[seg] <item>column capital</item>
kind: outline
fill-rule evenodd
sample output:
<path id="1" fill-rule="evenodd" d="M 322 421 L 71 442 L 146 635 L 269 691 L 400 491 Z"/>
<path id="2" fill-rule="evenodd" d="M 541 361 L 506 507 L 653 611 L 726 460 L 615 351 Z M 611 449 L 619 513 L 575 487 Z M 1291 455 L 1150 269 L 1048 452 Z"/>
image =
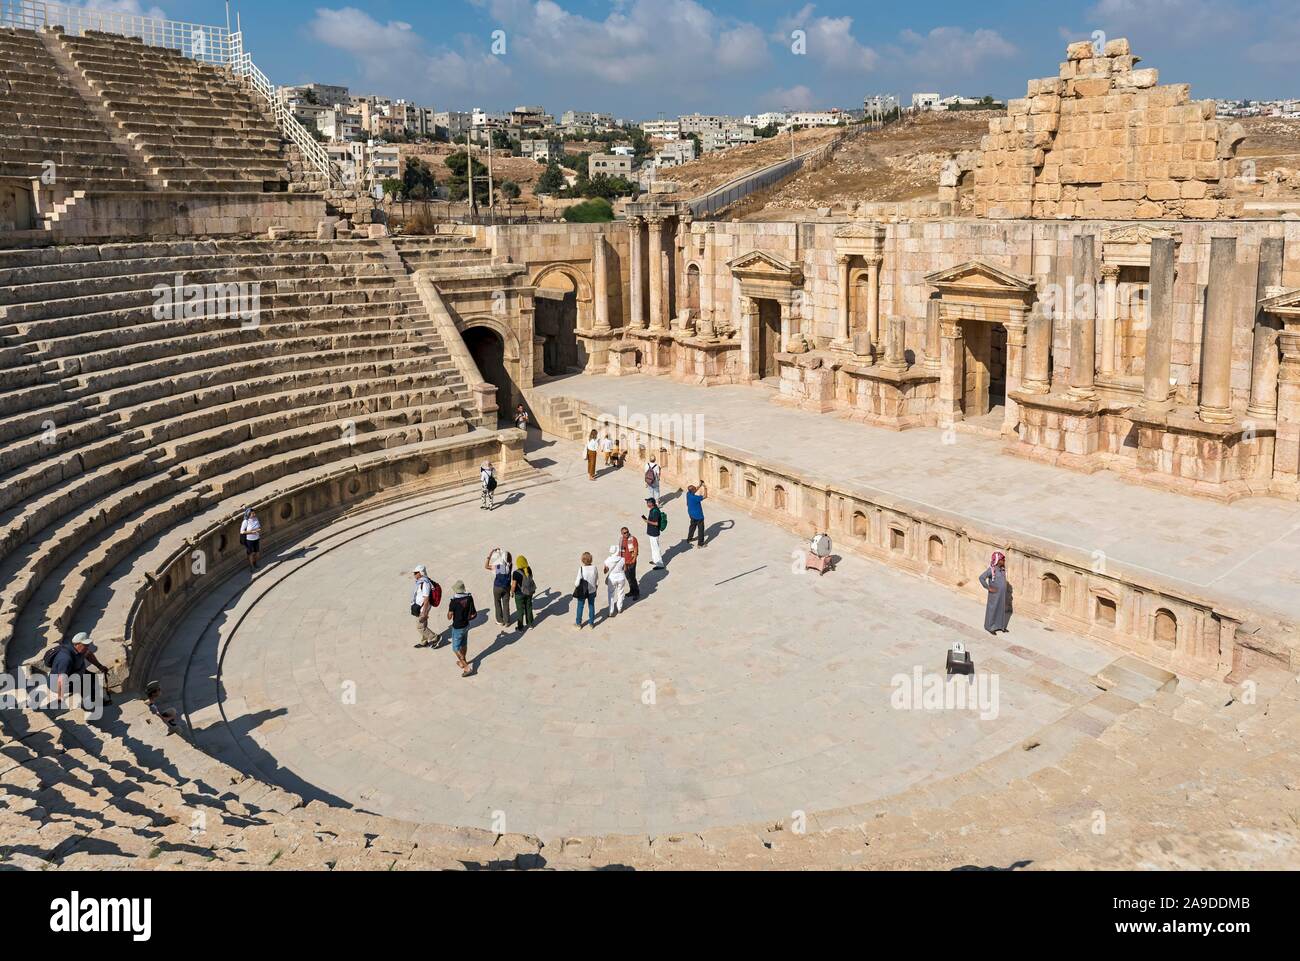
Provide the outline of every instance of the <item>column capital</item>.
<path id="1" fill-rule="evenodd" d="M 845 254 L 841 254 L 836 257 L 837 264 L 841 267 L 845 267 L 849 265 L 852 259 L 852 255 Z"/>
<path id="2" fill-rule="evenodd" d="M 867 265 L 871 268 L 878 269 L 883 265 L 884 255 L 870 255 L 865 258 Z"/>
<path id="3" fill-rule="evenodd" d="M 1120 265 L 1106 263 L 1101 266 L 1100 272 L 1102 277 L 1107 280 L 1118 279 L 1122 269 Z"/>

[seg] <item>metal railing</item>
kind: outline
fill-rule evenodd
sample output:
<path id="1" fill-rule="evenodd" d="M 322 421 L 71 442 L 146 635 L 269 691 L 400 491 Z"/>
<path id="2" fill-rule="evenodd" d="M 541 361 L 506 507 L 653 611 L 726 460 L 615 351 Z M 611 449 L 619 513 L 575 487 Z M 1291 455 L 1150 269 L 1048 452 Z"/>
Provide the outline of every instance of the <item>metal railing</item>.
<path id="1" fill-rule="evenodd" d="M 234 34 L 239 50 L 239 55 L 230 65 L 233 74 L 241 78 L 263 96 L 283 135 L 299 148 L 304 158 L 325 178 L 328 185 L 333 186 L 341 183 L 341 176 L 322 144 L 315 139 L 297 119 L 287 104 L 278 97 L 276 87 L 253 62 L 250 55 L 242 50 L 242 34 Z"/>
<path id="2" fill-rule="evenodd" d="M 140 15 L 39 0 L 0 0 L 0 26 L 31 30 L 59 26 L 69 35 L 80 36 L 93 31 L 138 38 L 148 45 L 175 50 L 195 60 L 221 66 L 229 64 L 236 56 L 234 35 L 228 28 L 167 20 Z"/>
<path id="3" fill-rule="evenodd" d="M 750 195 L 787 179 L 805 168 L 812 169 L 827 161 L 846 141 L 862 134 L 868 127 L 864 124 L 858 124 L 851 127 L 828 142 L 812 148 L 796 156 L 747 173 L 701 196 L 688 201 L 695 218 L 709 217 Z"/>
<path id="4" fill-rule="evenodd" d="M 277 96 L 275 87 L 253 62 L 243 45 L 243 35 L 226 27 L 188 23 L 128 13 L 76 6 L 44 0 L 0 0 L 0 26 L 35 31 L 48 27 L 60 27 L 69 35 L 82 36 L 91 31 L 137 38 L 147 45 L 173 50 L 197 61 L 229 69 L 232 75 L 248 83 L 264 97 L 284 137 L 298 147 L 307 161 L 333 186 L 340 182 L 339 172 L 324 149 Z"/>

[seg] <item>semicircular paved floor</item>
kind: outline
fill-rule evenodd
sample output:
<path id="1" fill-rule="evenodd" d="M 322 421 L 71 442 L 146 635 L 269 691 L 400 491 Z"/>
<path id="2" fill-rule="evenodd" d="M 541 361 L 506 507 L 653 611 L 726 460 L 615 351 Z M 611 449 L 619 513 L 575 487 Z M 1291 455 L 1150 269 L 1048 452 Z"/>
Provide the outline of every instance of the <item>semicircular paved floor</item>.
<path id="1" fill-rule="evenodd" d="M 715 502 L 708 513 L 716 538 L 706 550 L 674 550 L 667 574 L 641 572 L 645 596 L 619 617 L 577 632 L 570 595 L 578 553 L 602 554 L 642 512 L 640 480 L 630 470 L 589 482 L 577 467 L 580 448 L 559 442 L 534 455 L 555 463 L 556 482 L 528 488 L 490 515 L 467 503 L 389 524 L 321 552 L 301 551 L 256 604 L 252 590 L 213 623 L 208 643 L 223 645 L 219 690 L 226 729 L 259 772 L 295 790 L 391 816 L 538 834 L 652 833 L 772 820 L 869 801 L 929 779 L 952 776 L 1017 744 L 1098 694 L 1088 678 L 1118 656 L 1097 643 L 1021 621 L 996 641 L 983 633 L 979 601 L 851 556 L 825 579 L 793 570 L 797 537 Z M 447 590 L 460 577 L 468 583 L 482 611 L 491 612 L 490 575 L 482 569 L 486 552 L 497 543 L 531 559 L 540 585 L 539 625 L 522 637 L 481 619 L 469 637 L 478 676 L 463 680 L 448 649 L 415 651 L 407 571 L 424 562 Z M 891 706 L 892 680 L 900 674 L 941 671 L 946 647 L 956 639 L 971 645 L 979 668 L 998 677 L 997 717 L 983 719 L 973 710 L 899 710 Z M 685 503 L 678 496 L 668 502 L 672 545 L 686 534 Z"/>

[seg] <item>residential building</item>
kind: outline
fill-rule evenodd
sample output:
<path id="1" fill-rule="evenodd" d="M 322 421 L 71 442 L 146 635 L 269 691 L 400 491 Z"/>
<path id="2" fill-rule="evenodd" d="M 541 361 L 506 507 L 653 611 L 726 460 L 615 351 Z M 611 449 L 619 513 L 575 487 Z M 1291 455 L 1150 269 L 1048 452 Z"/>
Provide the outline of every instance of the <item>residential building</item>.
<path id="1" fill-rule="evenodd" d="M 454 111 L 441 111 L 434 114 L 434 122 L 439 131 L 445 132 L 448 139 L 453 140 L 468 133 L 472 126 L 472 114 L 468 112 Z"/>
<path id="2" fill-rule="evenodd" d="M 678 140 L 682 135 L 682 130 L 680 122 L 675 120 L 671 121 L 650 121 L 641 124 L 641 129 L 645 136 L 668 140 Z"/>
<path id="3" fill-rule="evenodd" d="M 521 156 L 547 165 L 553 160 L 557 160 L 560 152 L 554 143 L 546 139 L 526 139 L 520 141 Z"/>
<path id="4" fill-rule="evenodd" d="M 399 147 L 394 144 L 386 144 L 376 139 L 366 143 L 367 169 L 367 181 L 372 184 L 381 183 L 386 179 L 398 179 L 401 175 L 401 164 Z"/>
<path id="5" fill-rule="evenodd" d="M 939 93 L 914 93 L 912 97 L 912 109 L 919 111 L 935 110 L 941 98 Z"/>
<path id="6" fill-rule="evenodd" d="M 343 86 L 313 83 L 298 85 L 284 86 L 277 88 L 277 95 L 280 101 L 285 103 L 293 99 L 299 99 L 318 104 L 325 107 L 346 106 L 350 104 L 349 88 Z"/>
<path id="7" fill-rule="evenodd" d="M 590 154 L 588 162 L 588 174 L 591 179 L 601 175 L 616 177 L 630 178 L 633 165 L 633 159 L 627 155 L 603 154 Z"/>
<path id="8" fill-rule="evenodd" d="M 835 126 L 843 122 L 845 118 L 838 109 L 828 111 L 807 111 L 790 113 L 789 124 L 798 127 L 818 127 Z"/>
<path id="9" fill-rule="evenodd" d="M 678 118 L 682 137 L 694 134 L 702 136 L 708 132 L 721 131 L 730 118 L 713 115 L 702 115 L 698 113 Z"/>
<path id="10" fill-rule="evenodd" d="M 657 151 L 653 164 L 658 167 L 670 167 L 696 160 L 695 142 L 690 139 L 680 139 L 666 144 Z"/>

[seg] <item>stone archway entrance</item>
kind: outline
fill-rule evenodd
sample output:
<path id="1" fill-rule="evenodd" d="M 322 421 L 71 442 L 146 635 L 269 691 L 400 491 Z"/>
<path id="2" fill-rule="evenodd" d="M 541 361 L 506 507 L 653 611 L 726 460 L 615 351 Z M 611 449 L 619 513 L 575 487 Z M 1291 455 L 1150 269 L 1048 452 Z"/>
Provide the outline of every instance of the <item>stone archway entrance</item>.
<path id="1" fill-rule="evenodd" d="M 940 355 L 939 412 L 941 423 L 975 422 L 976 426 L 1007 434 L 1017 431 L 1021 411 L 1010 395 L 1020 388 L 1023 379 L 1027 318 L 1036 296 L 1033 282 L 982 262 L 972 262 L 926 276 L 926 282 L 938 289 L 937 310 L 941 340 Z M 997 422 L 989 422 L 991 413 Z"/>
<path id="2" fill-rule="evenodd" d="M 462 337 L 484 381 L 493 385 L 497 391 L 496 397 L 500 421 L 508 420 L 516 404 L 523 402 L 522 394 L 511 373 L 505 343 L 500 333 L 487 326 L 471 326 L 462 331 Z"/>
<path id="3" fill-rule="evenodd" d="M 579 335 L 589 334 L 593 330 L 595 299 L 592 284 L 578 267 L 566 262 L 556 262 L 539 268 L 530 282 L 534 290 L 534 332 L 536 339 L 534 367 L 544 376 L 557 376 L 583 369 L 588 359 L 586 350 Z"/>

